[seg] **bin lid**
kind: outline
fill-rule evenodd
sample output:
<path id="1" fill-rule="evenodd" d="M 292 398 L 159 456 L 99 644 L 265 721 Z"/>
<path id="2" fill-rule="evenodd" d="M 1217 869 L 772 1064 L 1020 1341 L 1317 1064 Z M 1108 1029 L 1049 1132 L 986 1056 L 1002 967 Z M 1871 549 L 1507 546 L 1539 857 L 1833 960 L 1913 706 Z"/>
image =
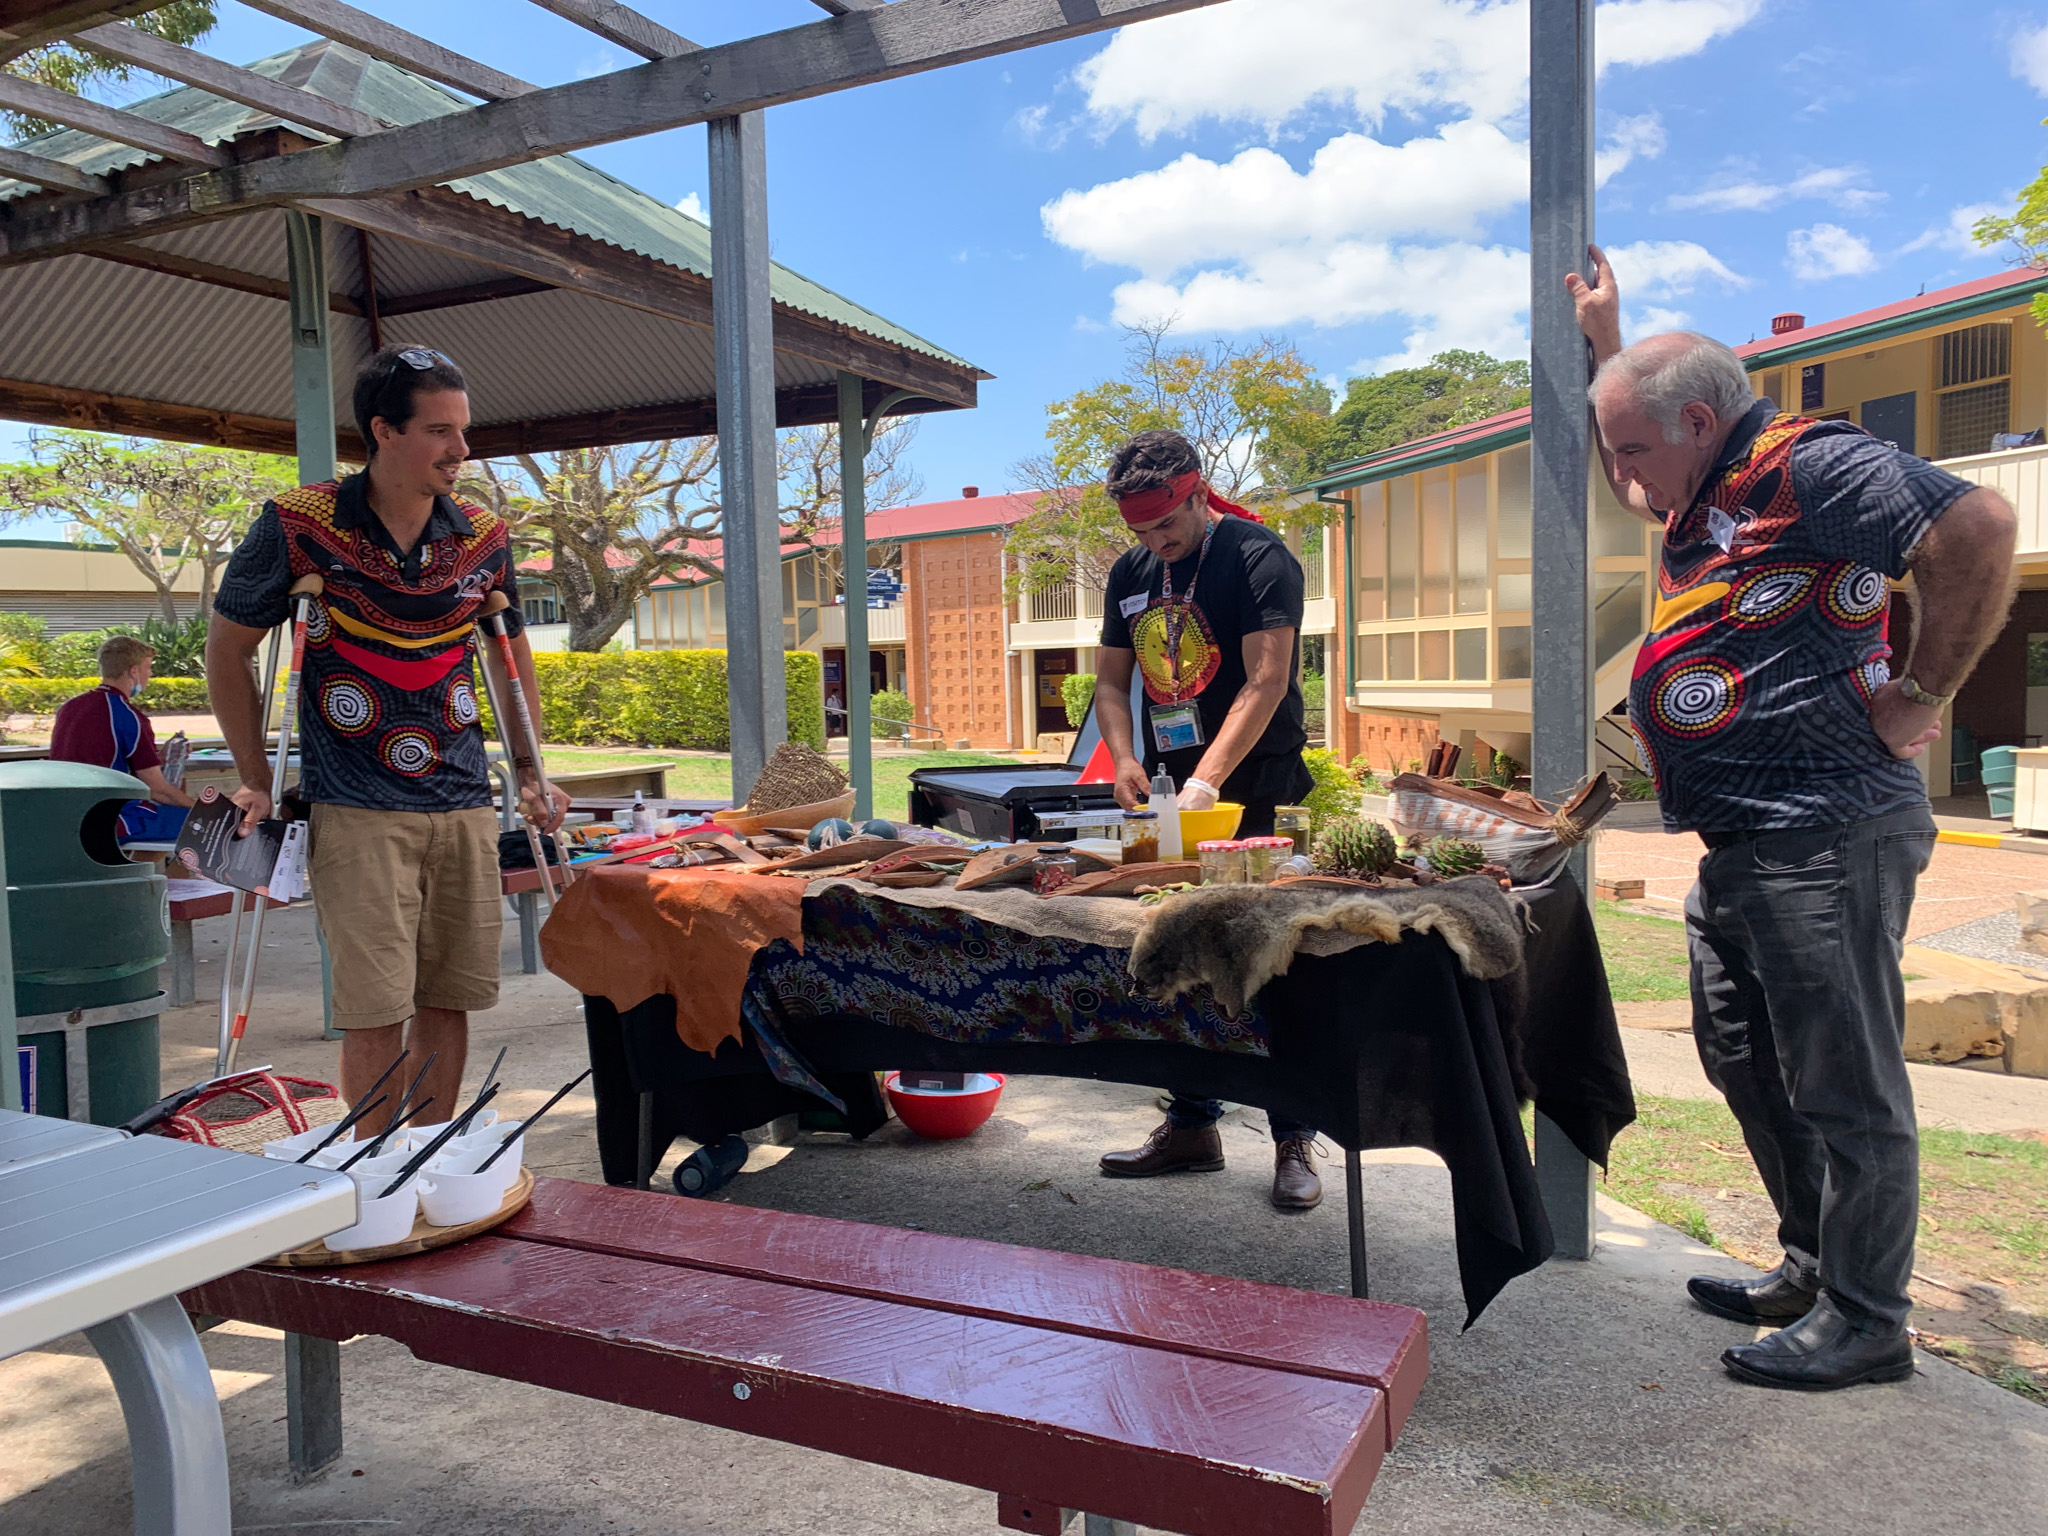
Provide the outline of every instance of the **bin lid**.
<path id="1" fill-rule="evenodd" d="M 131 775 L 95 765 L 44 759 L 0 764 L 0 794 L 21 791 L 81 790 L 129 799 L 148 796 L 148 787 Z"/>

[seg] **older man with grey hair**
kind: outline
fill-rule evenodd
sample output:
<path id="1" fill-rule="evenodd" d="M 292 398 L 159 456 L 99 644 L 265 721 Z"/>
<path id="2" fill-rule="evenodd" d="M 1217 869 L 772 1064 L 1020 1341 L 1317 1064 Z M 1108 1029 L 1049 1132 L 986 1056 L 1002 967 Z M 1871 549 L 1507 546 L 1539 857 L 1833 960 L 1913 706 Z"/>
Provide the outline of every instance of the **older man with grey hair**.
<path id="1" fill-rule="evenodd" d="M 1916 758 L 1940 733 L 1941 711 L 2002 625 L 2010 599 L 2016 519 L 2004 500 L 1843 422 L 1802 419 L 1754 397 L 1740 358 L 1707 336 L 1671 332 L 1621 347 L 1617 283 L 1604 255 L 1591 249 L 1594 279 L 1566 278 L 1599 367 L 1591 390 L 1605 469 L 1620 502 L 1665 532 L 1653 616 L 1635 667 L 1628 712 L 1670 831 L 1697 831 L 1707 848 L 1686 907 L 1695 1041 L 1709 1079 L 1725 1094 L 1778 1213 L 1782 1264 L 1757 1283 L 1696 1276 L 1689 1292 L 1710 1313 L 1778 1330 L 1724 1352 L 1726 1369 L 1753 1384 L 1815 1391 L 1911 1376 L 1908 1288 L 1917 1222 L 1917 1126 L 1903 1055 L 1902 948 L 1915 888 L 1936 836 Z M 1911 574 L 1914 612 L 1910 649 L 1896 677 L 1887 629 L 1892 584 Z"/>

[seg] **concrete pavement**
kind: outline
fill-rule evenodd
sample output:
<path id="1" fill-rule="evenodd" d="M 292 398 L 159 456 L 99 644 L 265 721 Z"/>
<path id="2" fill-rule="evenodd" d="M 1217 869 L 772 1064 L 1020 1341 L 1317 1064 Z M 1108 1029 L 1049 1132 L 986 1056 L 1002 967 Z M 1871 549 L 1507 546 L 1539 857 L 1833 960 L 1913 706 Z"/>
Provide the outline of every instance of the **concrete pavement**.
<path id="1" fill-rule="evenodd" d="M 1714 1363 L 1719 1350 L 1752 1334 L 1688 1307 L 1681 1284 L 1694 1271 L 1743 1272 L 1736 1262 L 1603 1198 L 1601 1250 L 1591 1263 L 1555 1263 L 1515 1284 L 1463 1334 L 1445 1172 L 1425 1153 L 1374 1154 L 1365 1169 L 1375 1294 L 1425 1308 L 1432 1322 L 1433 1375 L 1357 1529 L 1426 1536 L 1515 1533 L 1716 1532 L 1768 1536 L 2010 1536 L 2048 1510 L 2048 1412 L 1930 1356 L 1910 1383 L 1816 1399 L 1736 1385 Z M 343 1346 L 347 1451 L 339 1468 L 304 1489 L 286 1480 L 281 1359 L 275 1335 L 237 1325 L 206 1336 L 224 1402 L 239 1531 L 482 1533 L 995 1533 L 994 1496 L 688 1424 L 424 1365 L 382 1339 Z M 1157 1118 L 1150 1090 L 1048 1079 L 1016 1079 L 990 1125 L 962 1144 L 919 1143 L 894 1122 L 864 1144 L 812 1136 L 793 1149 L 761 1148 L 727 1194 L 739 1201 L 1342 1291 L 1346 1277 L 1341 1169 L 1326 1168 L 1327 1199 L 1314 1213 L 1279 1215 L 1264 1202 L 1271 1155 L 1259 1113 L 1236 1110 L 1226 1121 L 1227 1170 L 1145 1183 L 1101 1180 L 1093 1163 L 1102 1147 L 1134 1144 Z M 128 1522 L 126 1450 L 111 1386 L 79 1338 L 0 1363 L 0 1529 L 52 1536 L 105 1536 Z M 581 1068 L 584 1048 L 574 997 L 549 978 L 518 979 L 497 1011 L 478 1020 L 470 1078 L 509 1040 L 506 1080 L 533 1101 Z M 277 921 L 246 1059 L 331 1076 L 334 1047 L 319 1042 L 309 923 L 296 913 Z M 536 1142 L 530 1161 L 550 1173 L 596 1179 L 589 1098 L 577 1094 Z M 212 1020 L 203 1004 L 166 1020 L 167 1079 L 188 1080 L 210 1051 Z M 201 929 L 201 992 L 218 973 L 218 941 Z"/>

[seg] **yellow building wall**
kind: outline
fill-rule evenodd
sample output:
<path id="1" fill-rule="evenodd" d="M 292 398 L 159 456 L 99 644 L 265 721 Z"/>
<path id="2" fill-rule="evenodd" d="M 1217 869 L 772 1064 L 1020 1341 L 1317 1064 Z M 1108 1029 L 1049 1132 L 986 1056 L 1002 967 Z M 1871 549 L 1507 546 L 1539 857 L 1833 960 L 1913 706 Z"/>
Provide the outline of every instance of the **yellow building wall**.
<path id="1" fill-rule="evenodd" d="M 10 547 L 0 544 L 0 592 L 153 594 L 154 589 L 127 557 L 116 551 L 70 548 Z M 200 590 L 199 568 L 196 562 L 187 566 L 173 586 L 175 593 L 197 595 Z"/>

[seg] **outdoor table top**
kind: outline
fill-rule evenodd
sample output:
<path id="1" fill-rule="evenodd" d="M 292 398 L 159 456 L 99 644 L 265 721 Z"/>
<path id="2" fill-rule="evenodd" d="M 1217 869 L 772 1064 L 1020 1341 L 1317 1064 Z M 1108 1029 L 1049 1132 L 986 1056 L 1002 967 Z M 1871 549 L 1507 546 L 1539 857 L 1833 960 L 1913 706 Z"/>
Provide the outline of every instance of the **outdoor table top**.
<path id="1" fill-rule="evenodd" d="M 657 816 L 681 813 L 700 814 L 729 809 L 732 803 L 731 797 L 711 798 L 671 797 L 643 799 L 642 804 Z M 633 804 L 633 796 L 588 796 L 575 793 L 574 786 L 569 784 L 573 811 L 610 812 L 629 810 Z"/>
<path id="2" fill-rule="evenodd" d="M 50 1150 L 70 1133 L 68 1152 L 0 1164 L 0 1358 L 154 1302 L 354 1223 L 357 1207 L 354 1181 L 349 1176 L 157 1136 L 122 1138 L 118 1133 L 56 1121 L 57 1134 L 20 1123 L 40 1118 L 0 1110 L 0 1148 Z"/>
<path id="3" fill-rule="evenodd" d="M 0 1111 L 0 1178 L 37 1163 L 68 1155 L 87 1147 L 120 1140 L 120 1133 L 111 1128 L 39 1115 Z"/>

